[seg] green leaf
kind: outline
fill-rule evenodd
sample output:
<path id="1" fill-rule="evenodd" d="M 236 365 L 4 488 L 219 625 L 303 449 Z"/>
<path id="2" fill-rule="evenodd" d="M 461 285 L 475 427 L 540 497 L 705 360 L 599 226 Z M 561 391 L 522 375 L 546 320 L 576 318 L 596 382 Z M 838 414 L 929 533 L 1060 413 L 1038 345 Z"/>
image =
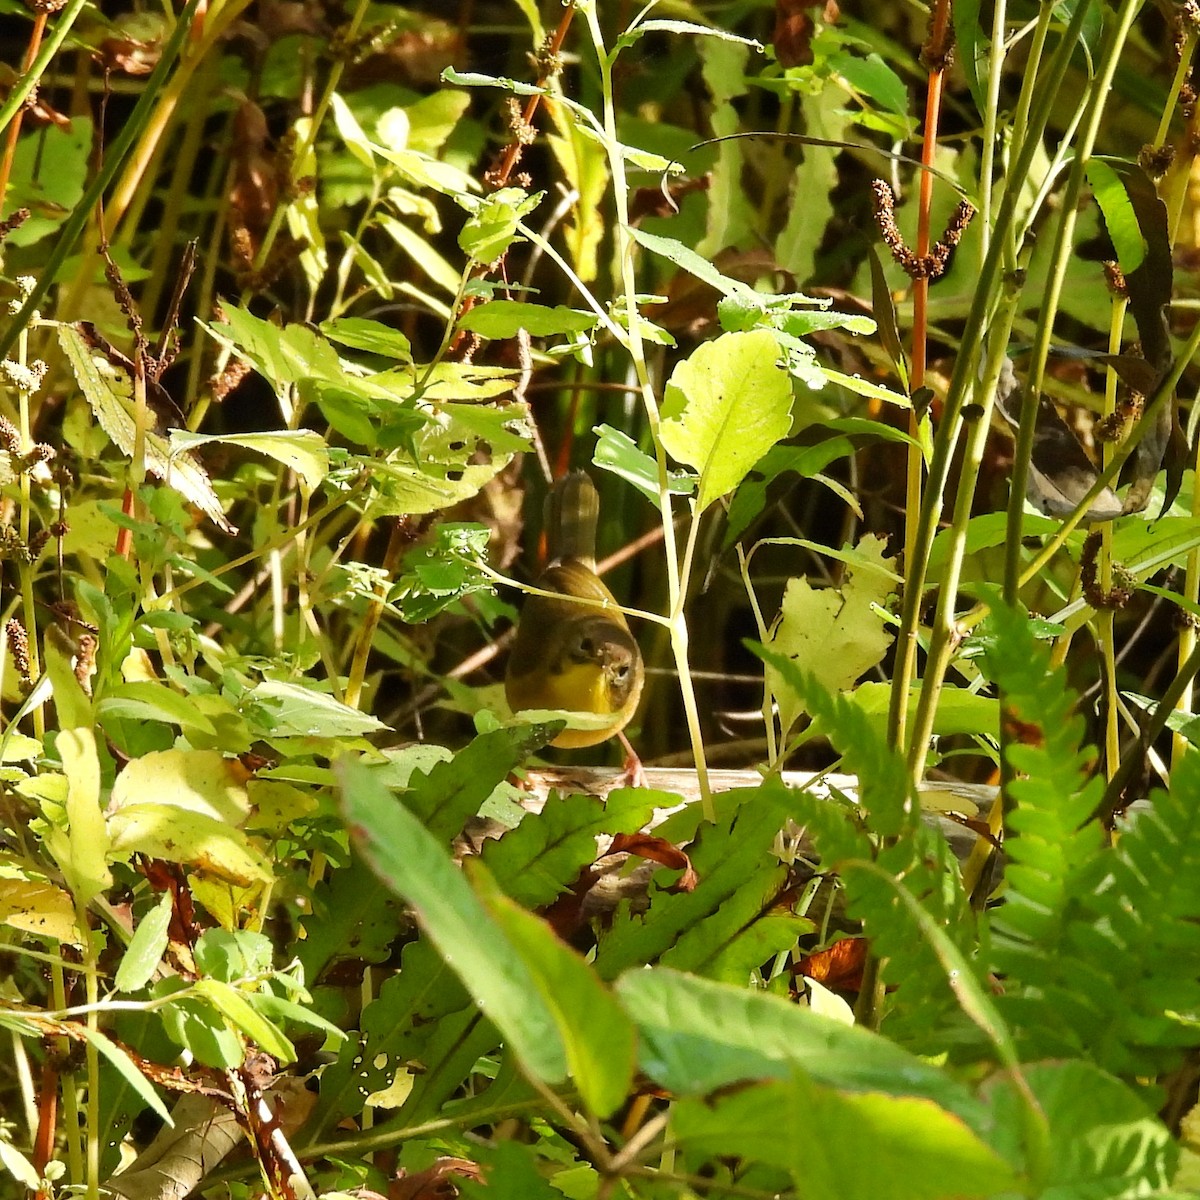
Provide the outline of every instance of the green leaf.
<path id="1" fill-rule="evenodd" d="M 479 262 L 490 263 L 499 258 L 515 240 L 518 223 L 536 208 L 542 197 L 542 193 L 527 195 L 523 188 L 507 187 L 494 192 L 484 199 L 471 201 L 471 215 L 459 234 L 458 243 L 463 251 Z M 458 197 L 460 203 L 466 203 L 466 198 Z"/>
<path id="2" fill-rule="evenodd" d="M 62 759 L 68 786 L 66 808 L 68 827 L 67 853 L 54 852 L 69 887 L 79 904 L 85 905 L 113 883 L 105 862 L 110 845 L 100 801 L 100 766 L 94 735 L 90 727 L 61 730 L 56 744 Z"/>
<path id="3" fill-rule="evenodd" d="M 172 1118 L 156 1091 L 123 1049 L 98 1030 L 81 1025 L 80 1030 L 86 1039 L 114 1068 L 149 1108 L 168 1125 L 173 1125 Z"/>
<path id="4" fill-rule="evenodd" d="M 203 977 L 192 985 L 194 992 L 213 1006 L 236 1028 L 260 1049 L 285 1064 L 295 1060 L 295 1050 L 291 1042 L 275 1025 L 255 1008 L 251 996 L 225 982 Z"/>
<path id="5" fill-rule="evenodd" d="M 115 989 L 126 992 L 136 991 L 149 982 L 158 966 L 168 942 L 168 929 L 172 912 L 172 895 L 167 891 L 160 898 L 158 903 L 140 921 L 122 958 L 113 980 Z"/>
<path id="6" fill-rule="evenodd" d="M 1020 1180 L 1000 1156 L 958 1118 L 924 1098 L 876 1094 L 848 1095 L 813 1083 L 797 1070 L 789 1079 L 763 1084 L 712 1100 L 679 1100 L 672 1114 L 672 1134 L 681 1154 L 709 1158 L 741 1157 L 749 1161 L 774 1164 L 790 1171 L 800 1194 L 808 1200 L 941 1200 L 946 1197 L 990 1197 L 1019 1188 Z"/>
<path id="7" fill-rule="evenodd" d="M 531 908 L 548 905 L 569 888 L 583 868 L 595 860 L 598 834 L 635 833 L 648 823 L 656 807 L 666 807 L 677 799 L 643 789 L 614 790 L 605 800 L 586 794 L 567 796 L 552 793 L 535 819 L 524 819 L 517 828 L 498 839 L 488 839 L 481 850 L 483 862 L 513 899 Z"/>
<path id="8" fill-rule="evenodd" d="M 195 812 L 236 827 L 243 822 L 249 810 L 245 769 L 239 761 L 212 750 L 172 749 L 148 753 L 128 763 L 113 785 L 110 813 L 137 803 L 158 804 Z"/>
<path id="9" fill-rule="evenodd" d="M 506 897 L 485 869 L 475 861 L 469 875 L 484 906 L 528 968 L 542 1000 L 555 1018 L 571 1074 L 587 1106 L 600 1118 L 609 1116 L 626 1099 L 634 1069 L 634 1027 L 612 994 L 578 953 L 562 943 L 545 923 Z"/>
<path id="10" fill-rule="evenodd" d="M 794 811 L 798 796 L 776 781 L 757 787 L 722 792 L 715 824 L 706 824 L 689 846 L 689 855 L 700 881 L 692 891 L 670 892 L 651 887 L 649 917 L 620 911 L 597 947 L 596 964 L 602 976 L 609 979 L 639 963 L 666 961 L 683 969 L 702 971 L 778 896 L 784 885 L 785 870 L 772 850 L 776 837 Z M 665 826 L 657 832 L 675 842 L 688 836 L 674 826 Z M 695 811 L 679 815 L 679 821 L 696 818 Z"/>
<path id="11" fill-rule="evenodd" d="M 1099 157 L 1088 158 L 1086 173 L 1094 195 L 1103 215 L 1105 226 L 1112 241 L 1123 273 L 1127 275 L 1138 268 L 1145 258 L 1146 246 L 1134 209 L 1121 178 L 1114 169 Z"/>
<path id="12" fill-rule="evenodd" d="M 657 234 L 651 233 L 640 227 L 631 227 L 628 232 L 633 239 L 647 249 L 666 258 L 695 277 L 708 284 L 726 297 L 740 297 L 756 308 L 761 308 L 762 300 L 747 284 L 723 275 L 711 262 L 680 241 Z"/>
<path id="13" fill-rule="evenodd" d="M 332 111 L 336 128 L 350 152 L 366 167 L 373 169 L 375 165 L 375 147 L 364 131 L 348 105 L 341 95 L 335 92 L 330 97 Z"/>
<path id="14" fill-rule="evenodd" d="M 831 56 L 828 61 L 829 69 L 838 74 L 854 89 L 874 100 L 889 112 L 903 117 L 907 116 L 909 109 L 908 89 L 900 78 L 877 53 L 862 57 L 847 53 L 840 53 Z"/>
<path id="15" fill-rule="evenodd" d="M 1028 1064 L 1022 1073 L 1048 1123 L 1050 1152 L 1033 1183 L 1038 1195 L 1074 1200 L 1092 1200 L 1141 1195 L 1161 1195 L 1172 1179 L 1179 1148 L 1162 1122 L 1157 1118 L 1143 1096 L 1090 1063 L 1079 1060 Z M 998 1074 L 985 1084 L 984 1095 L 992 1109 L 991 1143 L 1014 1164 L 1023 1163 L 1027 1151 L 1021 1140 L 1020 1095 L 1009 1074 Z"/>
<path id="16" fill-rule="evenodd" d="M 277 680 L 265 680 L 248 691 L 243 699 L 263 711 L 265 729 L 272 737 L 308 737 L 341 738 L 360 736 L 387 729 L 385 725 L 374 716 L 341 703 L 329 695 L 301 685 Z"/>
<path id="17" fill-rule="evenodd" d="M 638 1027 L 640 1068 L 655 1082 L 680 1096 L 701 1096 L 741 1082 L 757 1080 L 789 1080 L 800 1070 L 820 1083 L 849 1090 L 926 1098 L 976 1123 L 982 1119 L 982 1106 L 951 1076 L 878 1035 L 819 1014 L 774 995 L 704 980 L 665 968 L 628 970 L 616 983 L 617 994 Z"/>
<path id="18" fill-rule="evenodd" d="M 594 464 L 613 473 L 631 484 L 654 504 L 656 508 L 660 507 L 657 464 L 653 458 L 641 451 L 627 434 L 603 423 L 592 430 L 598 438 L 593 454 Z M 672 495 L 686 495 L 694 492 L 696 480 L 693 475 L 683 472 L 668 472 L 669 490 Z"/>
<path id="19" fill-rule="evenodd" d="M 242 887 L 270 881 L 271 873 L 269 863 L 249 845 L 244 834 L 221 819 L 166 803 L 138 803 L 127 805 L 109 816 L 107 823 L 112 855 L 124 859 L 137 853 L 191 866 L 217 879 Z"/>
<path id="20" fill-rule="evenodd" d="M 718 26 L 703 25 L 694 22 L 666 19 L 648 19 L 640 22 L 618 37 L 614 45 L 614 52 L 633 44 L 643 36 L 649 33 L 658 32 L 707 37 L 712 37 L 749 47 L 760 52 L 764 50 L 763 45 L 755 39 L 743 37 Z"/>
<path id="21" fill-rule="evenodd" d="M 410 341 L 402 332 L 379 322 L 363 318 L 346 318 L 332 318 L 321 323 L 319 327 L 322 333 L 332 341 L 350 348 L 376 354 L 403 362 L 410 362 L 412 358 Z"/>
<path id="22" fill-rule="evenodd" d="M 460 72 L 449 66 L 442 71 L 441 80 L 462 87 L 497 87 L 520 96 L 546 95 L 546 89 L 523 81 L 504 77 L 492 76 L 475 72 Z"/>
<path id="23" fill-rule="evenodd" d="M 143 680 L 118 685 L 106 690 L 97 707 L 101 721 L 106 717 L 142 721 L 155 721 L 167 724 L 179 725 L 182 729 L 196 730 L 215 736 L 216 730 L 212 722 L 196 705 L 194 700 L 157 681 Z"/>
<path id="24" fill-rule="evenodd" d="M 90 117 L 73 117 L 66 129 L 54 124 L 28 132 L 17 141 L 13 157 L 10 182 L 4 200 L 4 215 L 9 216 L 18 208 L 27 208 L 32 216 L 6 236 L 5 242 L 10 248 L 29 246 L 59 229 L 68 215 L 80 201 L 88 176 L 88 160 L 93 142 L 94 131 Z"/>
<path id="25" fill-rule="evenodd" d="M 574 310 L 561 305 L 553 307 L 500 299 L 477 305 L 462 316 L 458 323 L 460 328 L 475 332 L 488 339 L 502 339 L 514 337 L 522 329 L 533 337 L 547 337 L 555 335 L 587 332 L 595 327 L 599 319 L 595 314 Z"/>
<path id="26" fill-rule="evenodd" d="M 881 661 L 893 641 L 893 633 L 881 613 L 894 589 L 895 558 L 884 555 L 884 540 L 867 534 L 858 545 L 859 561 L 845 574 L 839 587 L 814 589 L 804 577 L 788 580 L 779 615 L 772 627 L 766 646 L 803 665 L 828 692 L 836 693 L 850 688 L 862 674 Z M 785 737 L 804 710 L 802 699 L 790 688 L 785 677 L 769 666 L 766 682 L 778 705 L 780 726 Z"/>
<path id="27" fill-rule="evenodd" d="M 412 906 L 427 936 L 527 1068 L 547 1083 L 563 1083 L 568 1073 L 567 1053 L 554 1015 L 542 999 L 532 973 L 481 903 L 440 843 L 360 764 L 344 760 L 339 766 L 342 782 L 342 806 L 352 835 L 364 858 L 383 882 Z"/>
<path id="28" fill-rule="evenodd" d="M 662 408 L 661 438 L 669 454 L 700 472 L 697 510 L 703 512 L 711 503 L 735 489 L 755 463 L 789 432 L 791 421 L 791 390 L 786 373 L 778 366 L 778 343 L 768 330 L 723 335 L 698 347 L 689 358 L 677 364 L 668 382 Z"/>
<path id="29" fill-rule="evenodd" d="M 435 528 L 432 540 L 405 555 L 402 566 L 388 594 L 388 603 L 394 606 L 408 623 L 418 624 L 428 620 L 468 595 L 495 590 L 493 579 L 485 570 L 491 532 L 486 526 L 443 522 Z"/>
<path id="30" fill-rule="evenodd" d="M 233 435 L 203 435 L 178 430 L 171 433 L 169 445 L 172 453 L 190 450 L 200 445 L 214 443 L 247 449 L 278 461 L 296 473 L 301 479 L 306 490 L 312 493 L 329 473 L 329 454 L 327 445 L 320 435 L 310 430 L 283 430 Z"/>
<path id="31" fill-rule="evenodd" d="M 450 761 L 435 763 L 426 771 L 423 767 L 412 774 L 403 798 L 407 809 L 413 813 L 430 835 L 448 842 L 460 833 L 468 820 L 477 814 L 496 788 L 532 753 L 546 744 L 553 732 L 541 725 L 522 725 L 515 727 L 494 729 L 479 735 Z"/>
<path id="32" fill-rule="evenodd" d="M 59 342 L 70 363 L 76 380 L 97 420 L 115 447 L 126 457 L 132 457 L 139 440 L 133 382 L 125 368 L 110 361 L 106 354 L 92 347 L 78 327 L 61 323 L 57 328 Z M 236 534 L 237 530 L 226 518 L 207 473 L 197 459 L 186 453 L 173 453 L 166 439 L 152 428 L 142 427 L 141 441 L 146 469 L 203 511 L 225 533 Z M 142 412 L 142 420 L 152 427 L 154 417 L 147 409 Z"/>

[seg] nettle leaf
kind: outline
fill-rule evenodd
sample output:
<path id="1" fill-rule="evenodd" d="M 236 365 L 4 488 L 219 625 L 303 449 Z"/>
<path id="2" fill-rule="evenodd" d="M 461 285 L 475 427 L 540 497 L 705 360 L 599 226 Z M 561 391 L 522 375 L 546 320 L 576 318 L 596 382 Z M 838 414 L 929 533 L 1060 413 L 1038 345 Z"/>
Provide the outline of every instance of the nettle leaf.
<path id="1" fill-rule="evenodd" d="M 522 188 L 508 187 L 499 190 L 480 200 L 461 196 L 455 197 L 471 214 L 458 236 L 458 244 L 463 251 L 479 262 L 490 263 L 499 258 L 511 245 L 517 236 L 517 225 L 539 205 L 544 193 L 527 194 Z"/>
<path id="2" fill-rule="evenodd" d="M 417 548 L 405 555 L 401 570 L 388 594 L 388 603 L 395 606 L 406 622 L 422 623 L 470 594 L 494 591 L 493 579 L 485 570 L 490 531 L 487 527 L 473 524 L 443 524 L 436 527 L 432 544 Z"/>
<path id="3" fill-rule="evenodd" d="M 847 570 L 839 587 L 814 589 L 804 577 L 788 580 L 780 612 L 766 643 L 769 648 L 783 654 L 810 671 L 823 687 L 834 694 L 852 686 L 860 676 L 883 659 L 895 635 L 880 613 L 895 588 L 895 557 L 885 556 L 885 541 L 869 534 L 857 545 L 858 561 Z M 805 709 L 802 700 L 773 668 L 768 668 L 767 684 L 778 705 L 780 725 L 785 735 Z"/>
<path id="4" fill-rule="evenodd" d="M 138 417 L 133 381 L 126 370 L 90 344 L 78 327 L 62 324 L 57 327 L 59 341 L 70 363 L 76 380 L 97 420 L 115 447 L 126 457 L 133 457 L 139 443 Z M 207 473 L 197 459 L 185 452 L 173 452 L 168 441 L 153 429 L 154 418 L 149 409 L 143 408 L 140 439 L 146 470 L 201 509 L 208 518 L 226 533 L 237 534 L 237 529 L 227 519 Z"/>
<path id="5" fill-rule="evenodd" d="M 247 449 L 278 461 L 296 473 L 307 491 L 313 492 L 329 472 L 329 451 L 324 439 L 316 432 L 309 430 L 276 430 L 278 431 L 231 435 L 204 435 L 181 431 L 172 431 L 169 443 L 172 454 L 189 451 L 200 445 L 215 443 Z"/>
<path id="6" fill-rule="evenodd" d="M 791 421 L 791 388 L 786 374 L 778 365 L 778 344 L 772 332 L 760 331 L 726 334 L 702 345 L 688 358 L 677 365 L 668 382 L 662 408 L 661 438 L 666 449 L 677 460 L 695 468 L 701 474 L 696 506 L 700 512 L 736 487 L 757 461 L 789 432 Z"/>
<path id="7" fill-rule="evenodd" d="M 522 329 L 533 337 L 547 337 L 559 334 L 588 332 L 595 327 L 599 319 L 595 314 L 558 306 L 553 307 L 500 299 L 477 305 L 462 316 L 458 323 L 460 328 L 477 333 L 488 339 L 504 339 L 514 337 Z"/>

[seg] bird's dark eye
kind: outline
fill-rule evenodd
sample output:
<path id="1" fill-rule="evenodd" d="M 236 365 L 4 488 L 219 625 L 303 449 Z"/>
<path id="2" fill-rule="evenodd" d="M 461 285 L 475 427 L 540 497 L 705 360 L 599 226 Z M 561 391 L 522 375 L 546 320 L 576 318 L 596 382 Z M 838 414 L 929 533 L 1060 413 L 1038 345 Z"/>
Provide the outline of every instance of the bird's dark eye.
<path id="1" fill-rule="evenodd" d="M 590 637 L 583 637 L 579 643 L 579 650 L 582 655 L 589 657 L 595 656 L 595 645 L 593 641 Z"/>
<path id="2" fill-rule="evenodd" d="M 628 664 L 621 664 L 614 669 L 614 674 L 617 681 L 623 683 L 628 677 L 630 668 Z"/>

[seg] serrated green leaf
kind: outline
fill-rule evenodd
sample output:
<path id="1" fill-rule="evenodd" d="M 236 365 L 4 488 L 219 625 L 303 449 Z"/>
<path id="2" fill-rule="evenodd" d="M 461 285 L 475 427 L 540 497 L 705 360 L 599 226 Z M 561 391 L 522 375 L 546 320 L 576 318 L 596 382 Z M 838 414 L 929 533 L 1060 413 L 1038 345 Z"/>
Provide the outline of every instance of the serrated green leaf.
<path id="1" fill-rule="evenodd" d="M 821 1083 L 844 1089 L 925 1098 L 975 1122 L 983 1109 L 951 1075 L 907 1052 L 881 1036 L 820 1015 L 774 995 L 699 979 L 667 968 L 629 970 L 616 983 L 617 994 L 639 1029 L 639 1065 L 651 1079 L 680 1096 L 700 1096 L 743 1081 L 791 1078 L 798 1069 Z"/>
<path id="2" fill-rule="evenodd" d="M 295 472 L 301 479 L 306 490 L 310 492 L 317 488 L 329 472 L 329 450 L 323 438 L 312 430 L 276 430 L 278 431 L 230 435 L 204 435 L 181 431 L 172 431 L 169 444 L 172 454 L 193 449 L 198 446 L 213 443 L 243 448 L 276 460 Z"/>
<path id="3" fill-rule="evenodd" d="M 547 337 L 559 334 L 588 332 L 595 327 L 599 319 L 595 314 L 571 309 L 560 305 L 554 307 L 500 299 L 475 306 L 460 318 L 459 327 L 479 334 L 488 339 L 502 339 L 514 337 L 521 329 L 533 337 Z"/>
<path id="4" fill-rule="evenodd" d="M 480 1008 L 499 1029 L 526 1067 L 547 1083 L 561 1083 L 569 1073 L 566 1051 L 553 1014 L 541 999 L 528 966 L 497 927 L 439 842 L 360 764 L 345 761 L 341 767 L 342 803 L 351 832 L 364 858 L 387 886 L 410 902 L 424 930 L 448 966 L 459 976 Z"/>
<path id="5" fill-rule="evenodd" d="M 695 468 L 701 474 L 696 509 L 702 512 L 717 499 L 735 489 L 755 463 L 789 432 L 791 421 L 791 390 L 786 373 L 778 366 L 778 343 L 768 330 L 727 334 L 699 346 L 690 357 L 677 365 L 668 382 L 662 408 L 661 439 L 672 457 Z"/>

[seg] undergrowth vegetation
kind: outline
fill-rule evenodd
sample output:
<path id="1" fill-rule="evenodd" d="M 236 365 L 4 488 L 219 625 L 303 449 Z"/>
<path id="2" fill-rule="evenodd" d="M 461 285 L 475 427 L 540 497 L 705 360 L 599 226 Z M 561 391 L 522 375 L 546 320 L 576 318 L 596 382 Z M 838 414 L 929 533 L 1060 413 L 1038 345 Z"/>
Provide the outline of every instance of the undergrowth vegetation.
<path id="1" fill-rule="evenodd" d="M 928 4 L 465 1 L 457 6 L 231 0 L 138 6 L 4 0 L 0 28 L 10 65 L 0 117 L 3 390 L 0 409 L 0 1195 L 501 1197 L 1087 1198 L 1188 1195 L 1200 1188 L 1200 781 L 1193 680 L 1200 667 L 1200 499 L 1196 492 L 1200 146 L 1192 72 L 1200 15 L 1192 0 L 933 0 Z M 600 489 L 601 570 L 639 639 L 648 682 L 628 732 L 648 771 L 620 776 L 614 742 L 585 753 L 547 748 L 579 714 L 508 710 L 502 680 L 516 612 L 544 563 L 541 508 L 553 480 L 582 466 Z"/>

